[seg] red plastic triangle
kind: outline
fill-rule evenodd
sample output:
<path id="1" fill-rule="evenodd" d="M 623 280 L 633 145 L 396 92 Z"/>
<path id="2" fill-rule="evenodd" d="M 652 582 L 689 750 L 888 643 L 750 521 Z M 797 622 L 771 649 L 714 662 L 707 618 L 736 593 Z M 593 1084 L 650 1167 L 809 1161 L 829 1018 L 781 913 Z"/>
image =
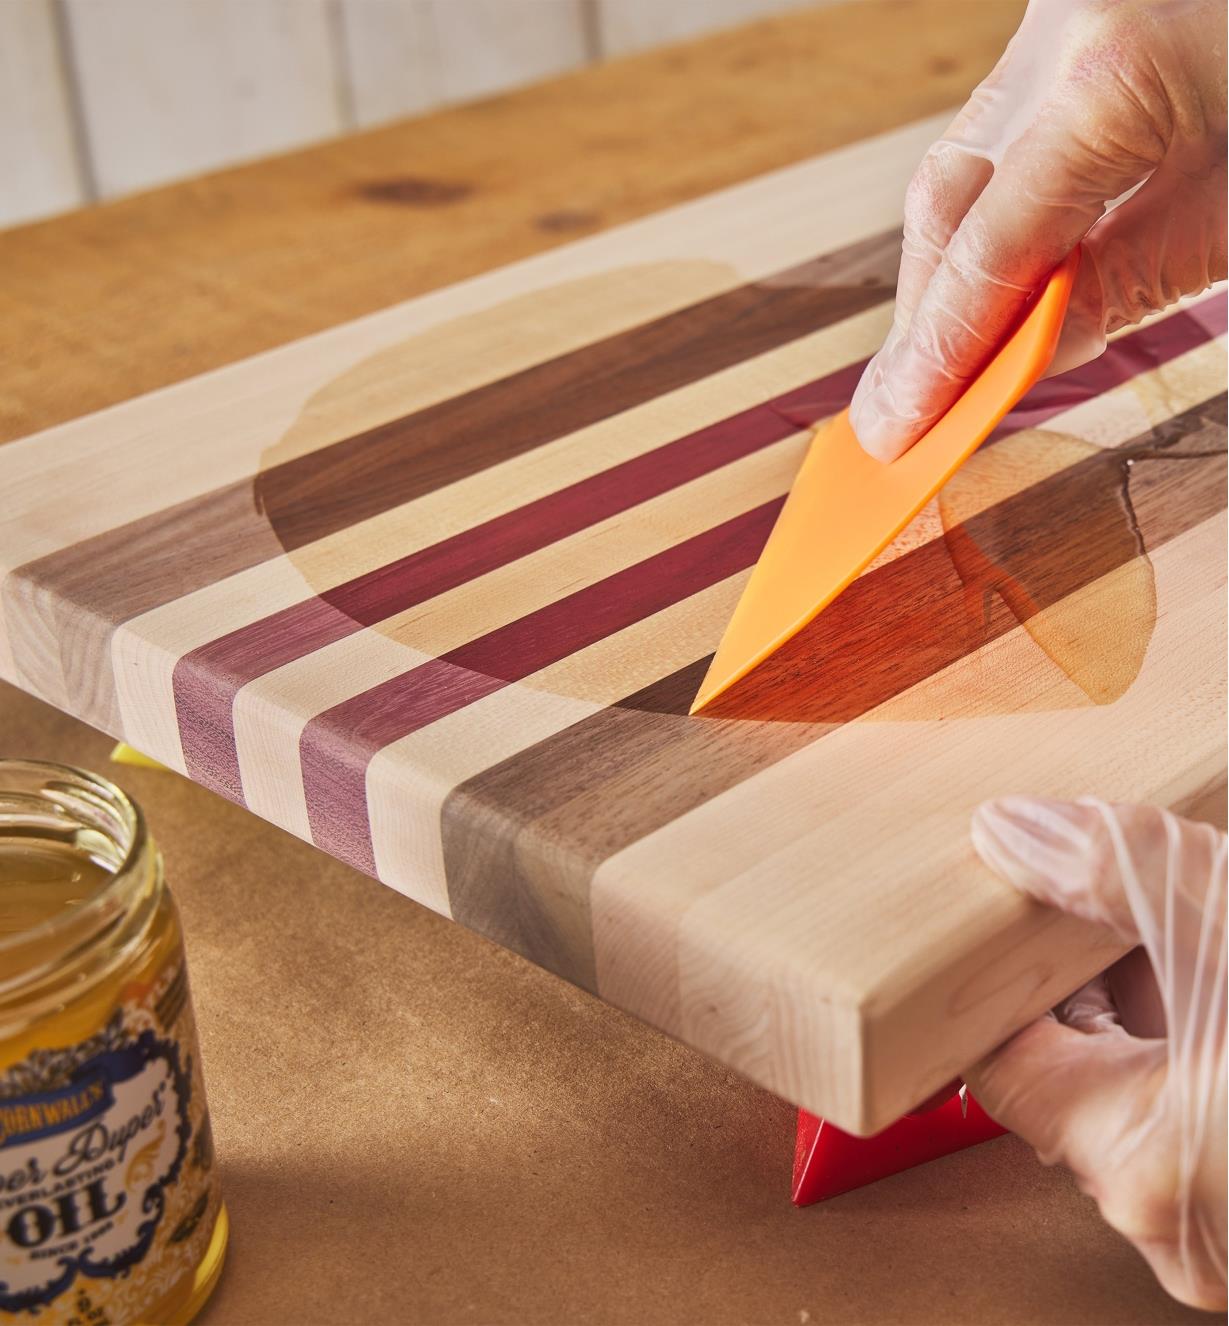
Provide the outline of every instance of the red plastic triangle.
<path id="1" fill-rule="evenodd" d="M 799 1110 L 791 1201 L 801 1207 L 822 1201 L 912 1167 L 1001 1136 L 1007 1131 L 994 1122 L 971 1096 L 966 1096 L 968 1110 L 962 1110 L 960 1096 L 954 1095 L 937 1108 L 915 1115 L 907 1115 L 871 1138 L 857 1138 L 804 1111 Z"/>

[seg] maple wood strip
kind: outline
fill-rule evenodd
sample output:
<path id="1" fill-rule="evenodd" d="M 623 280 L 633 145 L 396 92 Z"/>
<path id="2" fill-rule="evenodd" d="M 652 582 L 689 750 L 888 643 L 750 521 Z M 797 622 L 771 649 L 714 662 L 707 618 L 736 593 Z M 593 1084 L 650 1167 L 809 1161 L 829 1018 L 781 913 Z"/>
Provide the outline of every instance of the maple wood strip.
<path id="1" fill-rule="evenodd" d="M 882 302 L 892 295 L 900 237 L 895 231 L 865 239 L 757 284 L 744 286 L 590 344 L 562 356 L 268 468 L 254 477 L 75 544 L 15 569 L 4 585 L 14 655 L 44 661 L 58 655 L 61 667 L 40 684 L 43 694 L 111 731 L 119 721 L 112 688 L 104 687 L 88 710 L 75 701 L 79 692 L 107 670 L 111 634 L 119 623 L 256 563 L 297 548 L 647 400 Z M 23 610 L 23 601 L 37 600 L 37 610 Z"/>
<path id="2" fill-rule="evenodd" d="M 708 661 L 704 658 L 457 787 L 445 802 L 441 825 L 452 916 L 539 961 L 559 961 L 561 945 L 548 920 L 553 909 L 562 912 L 567 935 L 577 934 L 575 911 L 585 909 L 589 879 L 602 860 L 929 677 L 1016 626 L 1018 619 L 999 596 L 985 619 L 971 622 L 969 596 L 943 539 L 931 541 L 860 577 L 799 636 L 760 667 L 706 722 L 684 718 Z M 1089 509 L 1090 490 L 1117 502 L 1116 475 L 1124 457 L 1107 451 L 1065 469 L 973 518 L 963 534 L 989 558 L 1021 548 L 1033 549 L 1029 587 L 1034 612 L 1091 583 L 1136 554 L 1135 536 L 1115 506 Z M 1157 547 L 1224 507 L 1224 401 L 1221 395 L 1122 447 L 1123 455 L 1148 447 L 1214 450 L 1210 460 L 1142 461 L 1135 466 L 1131 489 L 1148 547 Z M 569 842 L 569 874 L 562 879 L 533 843 Z M 593 968 L 591 952 L 572 953 L 567 974 L 578 981 Z"/>

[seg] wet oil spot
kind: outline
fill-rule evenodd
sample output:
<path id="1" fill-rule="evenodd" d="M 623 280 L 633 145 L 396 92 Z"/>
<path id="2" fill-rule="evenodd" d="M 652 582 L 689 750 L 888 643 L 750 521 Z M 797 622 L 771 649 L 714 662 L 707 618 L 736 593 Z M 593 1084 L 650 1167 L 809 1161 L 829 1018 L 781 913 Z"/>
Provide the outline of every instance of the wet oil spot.
<path id="1" fill-rule="evenodd" d="M 981 647 L 994 615 L 992 596 L 997 596 L 1042 651 L 1093 704 L 1110 704 L 1126 692 L 1142 666 L 1157 616 L 1154 576 L 1127 486 L 1137 454 L 1165 454 L 1140 448 L 1101 449 L 1079 438 L 1048 430 L 1021 432 L 975 454 L 939 494 L 939 509 L 949 554 L 965 589 L 969 653 Z M 1082 542 L 1098 549 L 1100 575 L 1084 577 L 1065 594 L 1054 592 L 1066 569 L 1083 555 L 1071 545 Z M 1009 521 L 997 516 L 1015 500 L 1021 514 Z M 1049 499 L 1021 504 L 1017 493 L 1047 494 Z"/>
<path id="2" fill-rule="evenodd" d="M 358 192 L 361 197 L 374 202 L 416 207 L 430 208 L 444 206 L 463 200 L 474 192 L 474 186 L 464 182 L 412 176 L 404 176 L 368 182 L 359 187 Z"/>
<path id="3" fill-rule="evenodd" d="M 534 218 L 534 223 L 538 229 L 548 233 L 565 233 L 593 227 L 600 224 L 600 215 L 591 211 L 572 209 L 560 209 L 542 214 Z"/>
<path id="4" fill-rule="evenodd" d="M 928 68 L 930 73 L 937 76 L 946 76 L 958 72 L 961 64 L 950 56 L 936 56 L 929 61 Z"/>

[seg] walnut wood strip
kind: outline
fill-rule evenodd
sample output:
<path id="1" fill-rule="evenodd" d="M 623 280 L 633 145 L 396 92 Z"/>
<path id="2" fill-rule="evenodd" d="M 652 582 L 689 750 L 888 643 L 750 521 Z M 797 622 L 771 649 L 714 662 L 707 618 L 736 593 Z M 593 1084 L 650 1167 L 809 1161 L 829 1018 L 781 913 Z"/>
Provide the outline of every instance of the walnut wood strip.
<path id="1" fill-rule="evenodd" d="M 1018 624 L 1018 618 L 998 596 L 984 622 L 970 621 L 968 595 L 942 539 L 931 541 L 861 577 L 706 722 L 684 718 L 709 659 L 704 658 L 457 787 L 444 804 L 442 823 L 449 898 L 453 917 L 537 961 L 547 961 L 582 985 L 595 979 L 592 951 L 564 952 L 559 937 L 577 935 L 576 913 L 586 910 L 589 881 L 602 860 L 989 643 Z M 1028 583 L 1034 612 L 1093 582 L 1137 554 L 1134 534 L 1113 504 L 1119 468 L 1127 456 L 1137 457 L 1131 490 L 1147 547 L 1155 548 L 1225 507 L 1225 397 L 1219 395 L 1114 451 L 1093 456 L 973 518 L 965 533 L 990 556 L 1022 547 L 1036 550 Z M 573 868 L 565 881 L 534 845 L 567 839 Z M 1211 450 L 1205 459 L 1173 459 L 1186 450 Z"/>

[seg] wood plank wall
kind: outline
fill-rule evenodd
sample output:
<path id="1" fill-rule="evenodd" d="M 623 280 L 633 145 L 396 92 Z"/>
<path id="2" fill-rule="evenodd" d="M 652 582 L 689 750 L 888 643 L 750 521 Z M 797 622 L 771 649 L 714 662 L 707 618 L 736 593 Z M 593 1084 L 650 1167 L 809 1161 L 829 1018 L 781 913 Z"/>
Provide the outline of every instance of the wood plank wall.
<path id="1" fill-rule="evenodd" d="M 489 95 L 585 64 L 823 0 L 0 0 L 0 225 L 8 225 L 415 113 L 442 104 Z"/>

